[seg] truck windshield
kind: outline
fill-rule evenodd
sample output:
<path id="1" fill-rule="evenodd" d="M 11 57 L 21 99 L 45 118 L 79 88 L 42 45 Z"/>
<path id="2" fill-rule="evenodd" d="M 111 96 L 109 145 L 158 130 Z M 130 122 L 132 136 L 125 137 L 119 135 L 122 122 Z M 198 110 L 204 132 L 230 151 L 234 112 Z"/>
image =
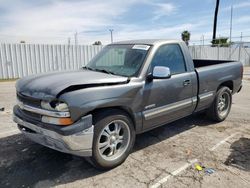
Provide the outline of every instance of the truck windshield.
<path id="1" fill-rule="evenodd" d="M 100 53 L 89 62 L 85 68 L 91 70 L 96 71 L 128 77 L 137 76 L 146 56 L 150 47 L 149 45 L 120 45 L 116 44 L 118 45 L 109 45 L 104 48 Z"/>

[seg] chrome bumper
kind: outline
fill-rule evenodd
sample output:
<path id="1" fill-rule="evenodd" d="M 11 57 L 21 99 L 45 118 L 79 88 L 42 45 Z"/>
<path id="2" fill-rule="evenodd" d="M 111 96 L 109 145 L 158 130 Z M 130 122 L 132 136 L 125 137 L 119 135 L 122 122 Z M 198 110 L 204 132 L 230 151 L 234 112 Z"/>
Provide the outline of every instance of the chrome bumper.
<path id="1" fill-rule="evenodd" d="M 71 154 L 79 156 L 91 156 L 92 154 L 92 146 L 94 131 L 94 127 L 93 125 L 89 128 L 77 133 L 71 135 L 65 136 L 64 136 L 53 131 L 42 128 L 28 122 L 26 122 L 21 119 L 15 115 L 13 115 L 13 119 L 19 126 L 19 128 L 24 135 L 33 141 L 37 143 L 45 146 L 62 152 Z"/>

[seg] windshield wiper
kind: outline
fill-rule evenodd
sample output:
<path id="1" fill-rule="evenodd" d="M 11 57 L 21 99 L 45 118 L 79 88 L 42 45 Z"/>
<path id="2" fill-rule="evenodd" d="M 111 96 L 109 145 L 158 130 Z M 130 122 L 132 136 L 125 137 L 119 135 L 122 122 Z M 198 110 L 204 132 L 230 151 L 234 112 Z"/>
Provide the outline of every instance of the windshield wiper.
<path id="1" fill-rule="evenodd" d="M 109 74 L 116 75 L 116 74 L 112 72 L 105 69 L 95 69 L 95 71 L 101 72 Z"/>
<path id="2" fill-rule="evenodd" d="M 94 71 L 96 71 L 96 70 L 90 67 L 85 66 L 81 68 Z"/>
<path id="3" fill-rule="evenodd" d="M 114 75 L 118 75 L 114 73 L 105 69 L 96 69 L 89 67 L 85 66 L 81 68 L 93 71 L 101 72 Z"/>

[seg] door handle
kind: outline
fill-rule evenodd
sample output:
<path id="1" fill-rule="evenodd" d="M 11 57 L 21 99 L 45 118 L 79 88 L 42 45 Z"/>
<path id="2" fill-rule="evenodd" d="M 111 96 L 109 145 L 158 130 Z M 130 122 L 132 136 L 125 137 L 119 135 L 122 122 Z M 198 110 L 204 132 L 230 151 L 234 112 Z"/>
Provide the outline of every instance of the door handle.
<path id="1" fill-rule="evenodd" d="M 191 84 L 191 80 L 184 80 L 183 82 L 183 86 L 187 86 Z"/>

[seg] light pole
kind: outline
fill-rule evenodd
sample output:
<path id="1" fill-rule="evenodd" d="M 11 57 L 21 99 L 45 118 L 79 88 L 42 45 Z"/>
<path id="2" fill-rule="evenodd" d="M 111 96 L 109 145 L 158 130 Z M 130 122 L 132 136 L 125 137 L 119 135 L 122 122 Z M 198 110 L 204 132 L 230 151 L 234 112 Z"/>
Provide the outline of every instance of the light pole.
<path id="1" fill-rule="evenodd" d="M 217 19 L 219 6 L 220 0 L 216 0 L 216 5 L 214 15 L 213 31 L 213 35 L 212 42 L 214 42 L 216 38 L 217 24 Z"/>
<path id="2" fill-rule="evenodd" d="M 113 42 L 113 32 L 114 30 L 113 29 L 109 29 L 110 33 L 111 41 L 112 44 Z"/>
<path id="3" fill-rule="evenodd" d="M 233 12 L 233 6 L 231 6 L 231 10 L 230 21 L 230 43 L 228 44 L 230 44 L 229 48 L 230 46 L 230 51 L 228 52 L 230 53 L 229 57 L 231 61 L 232 46 L 232 26 Z"/>
<path id="4" fill-rule="evenodd" d="M 230 21 L 230 45 L 231 47 L 232 37 L 232 24 L 233 10 L 233 6 L 231 6 L 231 10 Z"/>

